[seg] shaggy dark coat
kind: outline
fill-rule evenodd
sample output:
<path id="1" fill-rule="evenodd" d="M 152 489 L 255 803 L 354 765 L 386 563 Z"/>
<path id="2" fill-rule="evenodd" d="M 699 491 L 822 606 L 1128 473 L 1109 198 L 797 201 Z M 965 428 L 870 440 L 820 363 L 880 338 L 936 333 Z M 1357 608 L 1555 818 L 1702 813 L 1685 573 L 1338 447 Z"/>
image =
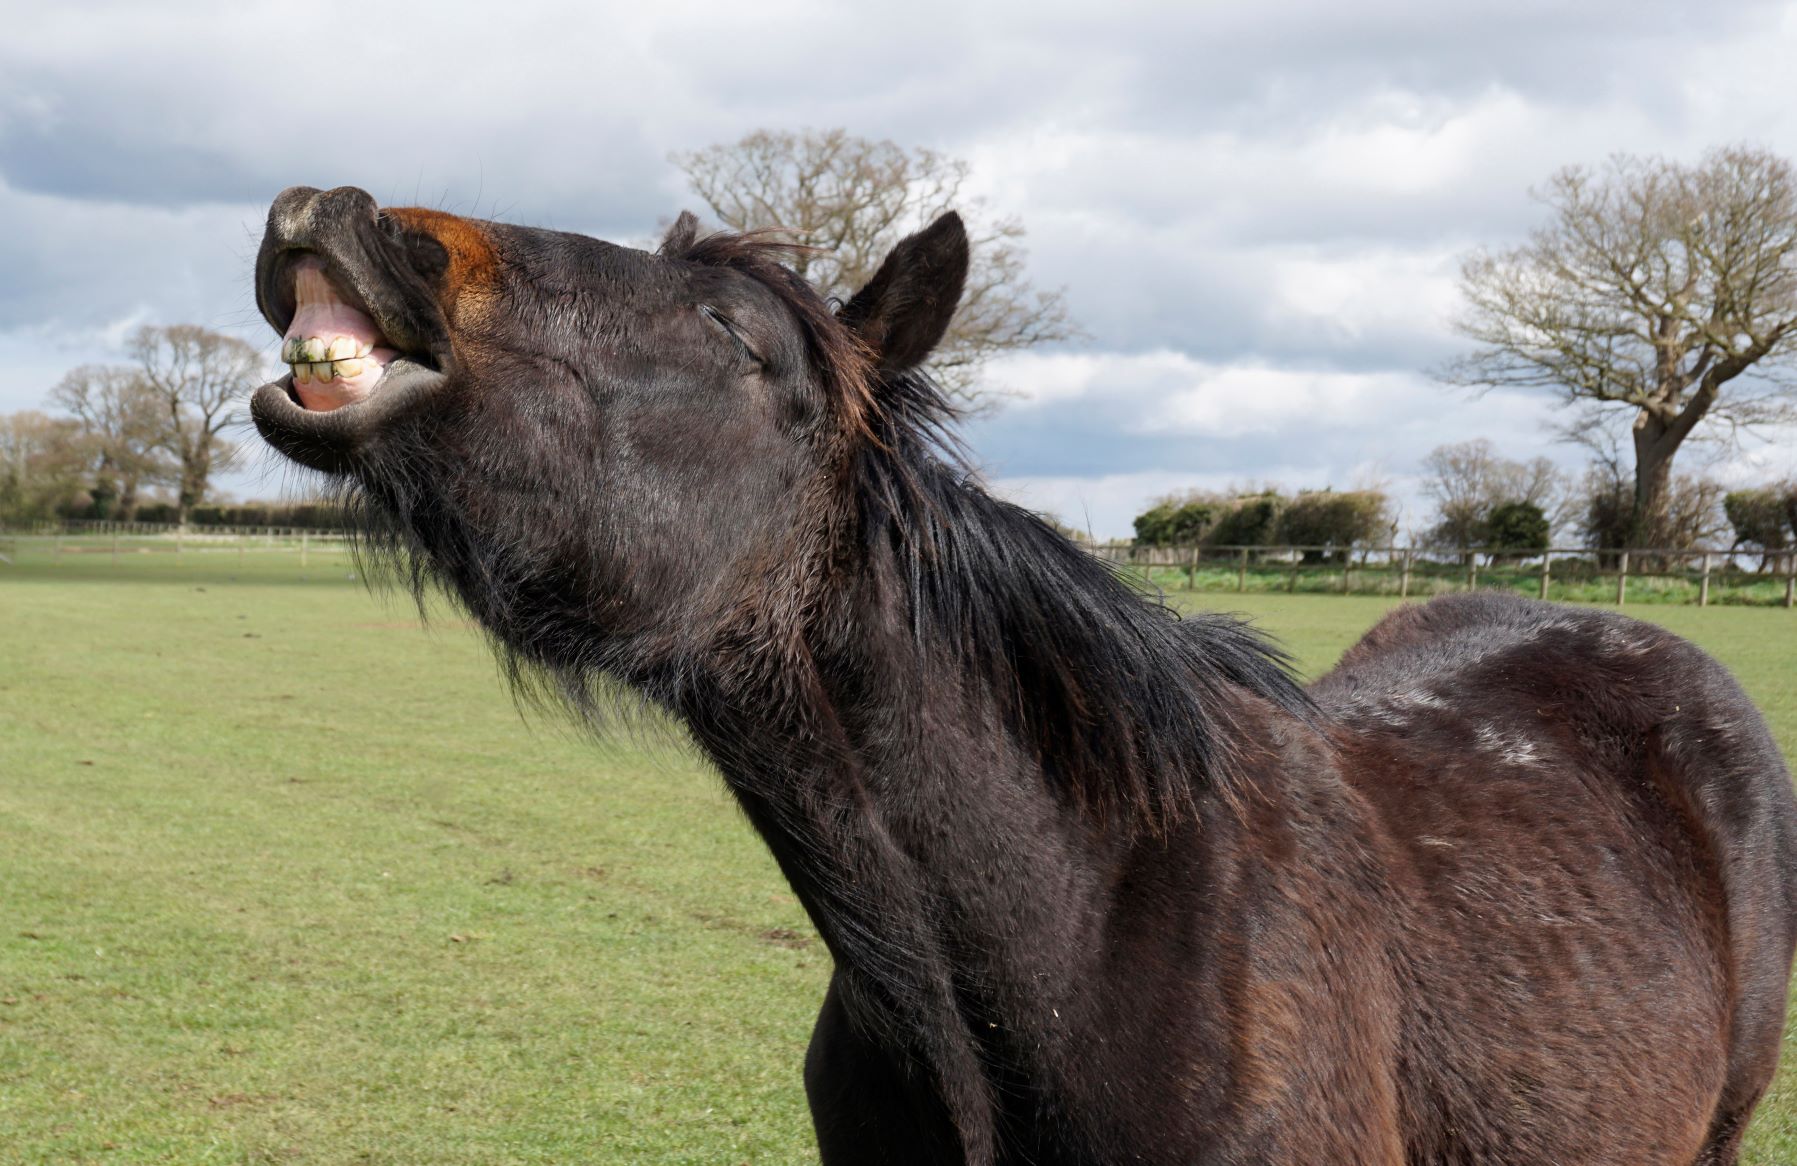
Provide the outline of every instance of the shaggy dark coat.
<path id="1" fill-rule="evenodd" d="M 947 328 L 967 269 L 966 235 L 952 214 L 900 244 L 865 290 L 834 312 L 785 267 L 769 239 L 701 235 L 684 216 L 655 255 L 577 236 L 376 206 L 362 191 L 293 189 L 275 203 L 257 269 L 260 307 L 278 330 L 293 316 L 292 263 L 311 252 L 405 355 L 366 404 L 307 413 L 283 379 L 256 394 L 256 423 L 277 449 L 332 476 L 364 519 L 370 547 L 457 596 L 491 634 L 518 678 L 590 707 L 597 682 L 620 681 L 680 718 L 718 767 L 811 915 L 837 964 L 804 1071 L 825 1163 L 1036 1166 L 1138 1162 L 1306 1166 L 1684 1166 L 1735 1162 L 1742 1129 L 1774 1072 L 1793 947 L 1797 817 L 1789 776 L 1761 718 L 1725 671 L 1686 641 L 1619 616 L 1475 594 L 1397 610 L 1306 694 L 1256 633 L 1222 616 L 1178 618 L 1027 514 L 971 482 L 941 429 L 949 411 L 918 367 Z"/>

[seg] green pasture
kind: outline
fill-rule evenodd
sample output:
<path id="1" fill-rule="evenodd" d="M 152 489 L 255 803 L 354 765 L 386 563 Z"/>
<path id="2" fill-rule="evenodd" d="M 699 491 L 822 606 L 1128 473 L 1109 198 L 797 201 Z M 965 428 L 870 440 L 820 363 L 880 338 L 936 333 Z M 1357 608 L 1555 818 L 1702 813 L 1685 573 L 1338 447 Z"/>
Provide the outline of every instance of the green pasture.
<path id="1" fill-rule="evenodd" d="M 407 599 L 370 596 L 340 549 L 244 546 L 112 553 L 103 539 L 94 551 L 1 546 L 0 711 L 0 1164 L 19 1163 L 704 1163 L 788 1163 L 814 1160 L 799 1063 L 829 962 L 774 868 L 711 774 L 686 749 L 644 730 L 595 743 L 512 704 L 480 639 L 447 610 L 422 628 Z M 1732 666 L 1771 717 L 1787 754 L 1797 755 L 1797 613 L 1774 608 L 1650 606 L 1639 613 L 1695 638 Z M 1254 613 L 1314 672 L 1326 667 L 1393 601 L 1372 596 L 1200 595 L 1201 603 Z M 1797 1162 L 1797 1053 L 1751 1133 L 1748 1163 Z"/>

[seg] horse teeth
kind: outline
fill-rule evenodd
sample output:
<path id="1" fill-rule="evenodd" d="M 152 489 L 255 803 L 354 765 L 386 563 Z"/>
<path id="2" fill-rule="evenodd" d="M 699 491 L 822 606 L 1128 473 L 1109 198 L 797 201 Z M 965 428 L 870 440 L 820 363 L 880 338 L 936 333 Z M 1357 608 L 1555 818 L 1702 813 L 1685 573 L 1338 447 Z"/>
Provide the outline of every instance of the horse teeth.
<path id="1" fill-rule="evenodd" d="M 332 367 L 337 377 L 352 378 L 360 375 L 363 369 L 363 360 L 353 358 L 334 361 Z"/>
<path id="2" fill-rule="evenodd" d="M 306 363 L 294 363 L 292 367 L 295 382 L 301 384 L 308 384 L 312 381 L 311 366 Z"/>
<path id="3" fill-rule="evenodd" d="M 327 353 L 324 341 L 317 337 L 311 337 L 304 340 L 302 347 L 302 354 L 305 360 L 315 363 L 326 359 Z"/>
<path id="4" fill-rule="evenodd" d="M 319 362 L 314 361 L 310 366 L 312 374 L 319 381 L 328 381 L 333 379 L 332 365 L 329 361 Z"/>
<path id="5" fill-rule="evenodd" d="M 338 336 L 330 342 L 327 356 L 330 360 L 335 361 L 352 358 L 358 355 L 356 342 L 348 336 Z"/>
<path id="6" fill-rule="evenodd" d="M 282 358 L 285 363 L 296 364 L 304 359 L 303 349 L 304 345 L 303 339 L 299 337 L 290 337 L 285 340 L 282 350 Z"/>

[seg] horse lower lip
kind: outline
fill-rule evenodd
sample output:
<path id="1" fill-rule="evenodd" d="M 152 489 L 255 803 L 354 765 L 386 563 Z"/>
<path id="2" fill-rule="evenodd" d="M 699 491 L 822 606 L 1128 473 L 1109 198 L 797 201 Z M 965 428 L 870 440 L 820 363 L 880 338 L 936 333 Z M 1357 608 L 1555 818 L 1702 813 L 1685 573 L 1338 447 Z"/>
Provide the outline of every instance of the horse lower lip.
<path id="1" fill-rule="evenodd" d="M 251 417 L 262 437 L 288 458 L 313 469 L 336 474 L 349 473 L 357 453 L 377 438 L 388 424 L 423 406 L 448 379 L 447 373 L 418 361 L 398 355 L 383 371 L 375 390 L 362 399 L 327 409 L 308 409 L 292 376 L 284 376 L 258 389 L 251 397 Z"/>

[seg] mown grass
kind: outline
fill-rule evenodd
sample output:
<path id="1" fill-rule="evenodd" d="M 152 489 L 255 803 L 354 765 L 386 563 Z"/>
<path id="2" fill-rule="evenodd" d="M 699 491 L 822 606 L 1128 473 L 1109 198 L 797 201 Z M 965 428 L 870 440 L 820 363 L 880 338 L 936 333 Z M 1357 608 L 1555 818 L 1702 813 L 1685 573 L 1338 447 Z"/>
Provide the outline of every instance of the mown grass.
<path id="1" fill-rule="evenodd" d="M 252 551 L 216 555 L 19 557 L 0 577 L 0 1163 L 782 1163 L 814 1160 L 798 1069 L 828 962 L 768 858 L 705 767 L 680 745 L 614 736 L 599 744 L 514 709 L 479 638 L 447 612 L 423 630 L 407 602 L 371 599 L 343 559 Z M 1734 667 L 1768 713 L 1788 754 L 1797 754 L 1796 614 L 1774 610 L 1655 608 L 1643 613 L 1697 639 Z M 1374 597 L 1207 596 L 1198 601 L 1251 612 L 1284 638 L 1308 671 L 1323 669 L 1391 603 Z M 1796 1055 L 1752 1131 L 1749 1163 L 1797 1162 Z"/>

